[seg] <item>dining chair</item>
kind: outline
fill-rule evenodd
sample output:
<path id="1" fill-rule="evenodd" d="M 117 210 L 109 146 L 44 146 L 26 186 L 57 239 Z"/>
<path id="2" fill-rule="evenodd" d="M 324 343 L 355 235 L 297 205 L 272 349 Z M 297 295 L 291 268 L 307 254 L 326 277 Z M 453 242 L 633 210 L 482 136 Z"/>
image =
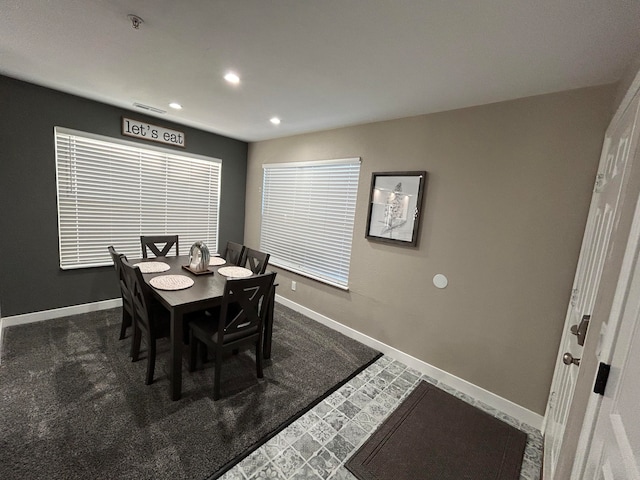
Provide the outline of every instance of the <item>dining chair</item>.
<path id="1" fill-rule="evenodd" d="M 122 319 L 119 339 L 121 340 L 125 338 L 128 327 L 132 326 L 133 320 L 133 309 L 130 294 L 126 284 L 122 268 L 122 258 L 127 258 L 122 254 L 117 253 L 113 246 L 109 246 L 108 250 L 111 256 L 117 275 L 122 301 Z"/>
<path id="2" fill-rule="evenodd" d="M 239 265 L 245 267 L 249 269 L 255 274 L 261 274 L 265 273 L 268 263 L 270 255 L 250 248 L 245 246 L 243 257 Z"/>
<path id="3" fill-rule="evenodd" d="M 256 369 L 258 378 L 263 378 L 263 325 L 268 311 L 269 301 L 276 273 L 271 272 L 265 274 L 244 278 L 226 280 L 222 303 L 216 310 L 219 314 L 214 318 L 205 316 L 192 320 L 189 324 L 190 329 L 189 333 L 190 357 L 189 368 L 191 372 L 196 371 L 198 356 L 198 350 L 203 346 L 208 348 L 215 356 L 213 400 L 218 400 L 220 396 L 221 373 L 224 354 L 235 351 L 244 346 L 255 346 L 256 352 Z"/>
<path id="4" fill-rule="evenodd" d="M 150 288 L 145 282 L 139 267 L 133 266 L 126 259 L 122 259 L 122 268 L 130 291 L 134 313 L 133 317 L 134 331 L 132 350 L 132 362 L 139 361 L 140 348 L 143 335 L 147 346 L 147 369 L 145 383 L 149 386 L 153 381 L 156 357 L 156 344 L 158 338 L 168 338 L 170 334 L 170 323 L 168 313 L 161 308 L 154 308 Z"/>
<path id="5" fill-rule="evenodd" d="M 175 244 L 175 255 L 179 257 L 179 248 L 178 235 L 158 235 L 156 236 L 140 236 L 143 258 L 148 258 L 147 248 L 157 257 L 165 257 Z M 161 250 L 156 244 L 162 244 Z"/>
<path id="6" fill-rule="evenodd" d="M 245 246 L 234 242 L 228 241 L 226 247 L 223 257 L 229 265 L 241 265 L 241 260 L 242 262 L 244 256 Z"/>

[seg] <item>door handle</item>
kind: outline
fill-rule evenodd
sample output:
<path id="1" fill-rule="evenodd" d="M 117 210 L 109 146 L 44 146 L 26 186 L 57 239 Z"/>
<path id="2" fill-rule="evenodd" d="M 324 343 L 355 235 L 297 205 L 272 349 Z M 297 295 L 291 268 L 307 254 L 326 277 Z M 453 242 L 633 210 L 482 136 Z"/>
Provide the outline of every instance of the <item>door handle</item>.
<path id="1" fill-rule="evenodd" d="M 581 320 L 580 324 L 575 325 L 571 326 L 570 331 L 573 334 L 577 336 L 577 342 L 579 346 L 584 346 L 585 341 L 589 323 L 590 319 L 590 315 L 584 315 Z"/>
<path id="2" fill-rule="evenodd" d="M 580 358 L 574 358 L 571 353 L 568 352 L 563 355 L 563 363 L 566 365 L 570 365 L 575 364 L 573 365 L 579 366 L 580 362 Z"/>

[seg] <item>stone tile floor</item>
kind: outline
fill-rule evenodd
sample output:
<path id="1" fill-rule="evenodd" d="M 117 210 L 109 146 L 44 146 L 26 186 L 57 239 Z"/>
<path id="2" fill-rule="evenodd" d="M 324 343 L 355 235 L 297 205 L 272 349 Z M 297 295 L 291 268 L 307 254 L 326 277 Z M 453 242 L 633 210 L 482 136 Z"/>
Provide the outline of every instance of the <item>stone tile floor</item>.
<path id="1" fill-rule="evenodd" d="M 346 461 L 413 389 L 420 380 L 429 382 L 527 433 L 528 437 L 521 472 L 520 480 L 539 480 L 542 455 L 542 437 L 539 431 L 495 409 L 425 375 L 385 356 L 370 366 L 258 449 L 222 476 L 220 480 L 253 480 L 264 479 L 295 480 L 302 479 L 355 480 L 354 476 L 343 466 Z"/>

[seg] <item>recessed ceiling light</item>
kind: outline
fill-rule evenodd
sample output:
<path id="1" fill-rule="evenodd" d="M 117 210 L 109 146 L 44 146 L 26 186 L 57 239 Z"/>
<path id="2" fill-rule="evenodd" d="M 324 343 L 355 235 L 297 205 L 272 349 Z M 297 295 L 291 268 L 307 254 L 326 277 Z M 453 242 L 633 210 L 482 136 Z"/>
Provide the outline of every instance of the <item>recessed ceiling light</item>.
<path id="1" fill-rule="evenodd" d="M 240 80 L 239 76 L 236 74 L 232 72 L 227 72 L 229 73 L 225 74 L 224 79 L 228 82 L 234 84 L 239 84 Z"/>
<path id="2" fill-rule="evenodd" d="M 176 102 L 173 102 L 168 105 L 171 107 L 171 108 L 179 110 L 183 108 L 182 105 Z"/>
<path id="3" fill-rule="evenodd" d="M 278 117 L 274 117 L 270 119 L 270 122 L 275 125 L 278 125 L 282 122 L 281 121 Z"/>

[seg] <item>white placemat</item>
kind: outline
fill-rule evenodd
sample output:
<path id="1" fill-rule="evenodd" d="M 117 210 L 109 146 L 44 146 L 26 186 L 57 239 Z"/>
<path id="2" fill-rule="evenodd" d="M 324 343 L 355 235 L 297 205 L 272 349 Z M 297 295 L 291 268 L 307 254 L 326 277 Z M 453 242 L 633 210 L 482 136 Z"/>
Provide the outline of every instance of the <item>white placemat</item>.
<path id="1" fill-rule="evenodd" d="M 209 265 L 215 266 L 220 265 L 222 265 L 226 263 L 226 261 L 224 258 L 220 257 L 211 257 L 209 263 Z"/>
<path id="2" fill-rule="evenodd" d="M 227 267 L 221 267 L 218 271 L 221 275 L 232 278 L 244 278 L 253 275 L 253 272 L 250 270 L 242 267 L 236 266 L 229 266 Z"/>
<path id="3" fill-rule="evenodd" d="M 155 288 L 162 290 L 178 290 L 185 289 L 190 287 L 194 284 L 194 280 L 192 278 L 182 275 L 163 275 L 152 278 L 148 282 Z"/>
<path id="4" fill-rule="evenodd" d="M 133 265 L 139 267 L 142 273 L 158 273 L 166 271 L 170 269 L 169 265 L 163 262 L 150 261 L 152 262 L 140 262 Z"/>

